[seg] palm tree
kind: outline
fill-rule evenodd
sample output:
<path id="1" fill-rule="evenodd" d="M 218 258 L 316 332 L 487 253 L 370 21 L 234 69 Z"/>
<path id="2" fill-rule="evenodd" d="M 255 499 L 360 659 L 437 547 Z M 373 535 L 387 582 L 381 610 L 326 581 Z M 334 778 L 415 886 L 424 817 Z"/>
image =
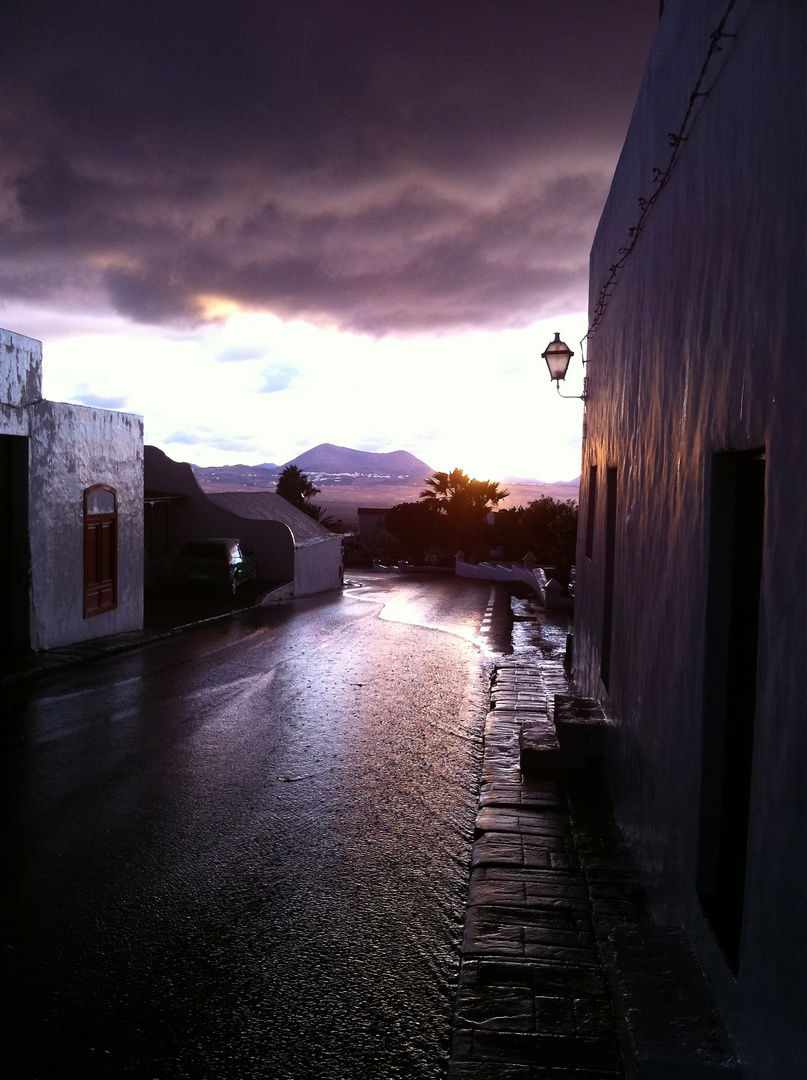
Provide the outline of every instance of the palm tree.
<path id="1" fill-rule="evenodd" d="M 323 526 L 331 531 L 340 531 L 342 522 L 326 514 L 324 508 L 308 501 L 321 492 L 310 481 L 309 477 L 294 465 L 287 465 L 280 474 L 276 486 L 276 493 Z"/>
<path id="2" fill-rule="evenodd" d="M 424 481 L 427 486 L 419 495 L 422 500 L 439 503 L 441 512 L 451 515 L 453 511 L 460 510 L 467 512 L 484 514 L 509 496 L 509 492 L 505 489 L 500 488 L 497 482 L 469 478 L 467 473 L 456 467 L 451 473 L 436 471 Z"/>
<path id="3" fill-rule="evenodd" d="M 451 473 L 435 472 L 424 481 L 427 486 L 421 493 L 420 497 L 425 504 L 434 506 L 440 514 L 444 515 L 451 528 L 455 544 L 467 551 L 485 548 L 485 519 L 489 510 L 508 497 L 509 493 L 495 482 L 471 478 L 459 468 L 455 468 Z"/>
<path id="4" fill-rule="evenodd" d="M 309 477 L 294 465 L 287 465 L 281 473 L 276 485 L 276 493 L 299 509 L 305 509 L 306 503 L 321 491 L 310 482 Z"/>

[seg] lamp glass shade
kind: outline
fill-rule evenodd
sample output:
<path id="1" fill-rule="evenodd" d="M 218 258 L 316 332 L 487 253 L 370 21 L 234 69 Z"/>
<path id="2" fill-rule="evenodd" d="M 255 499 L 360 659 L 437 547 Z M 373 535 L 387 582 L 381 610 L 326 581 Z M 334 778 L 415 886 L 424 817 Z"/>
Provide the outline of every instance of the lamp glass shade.
<path id="1" fill-rule="evenodd" d="M 574 354 L 561 339 L 557 331 L 553 340 L 541 355 L 546 361 L 549 371 L 551 380 L 564 380 L 568 367 L 570 359 Z"/>

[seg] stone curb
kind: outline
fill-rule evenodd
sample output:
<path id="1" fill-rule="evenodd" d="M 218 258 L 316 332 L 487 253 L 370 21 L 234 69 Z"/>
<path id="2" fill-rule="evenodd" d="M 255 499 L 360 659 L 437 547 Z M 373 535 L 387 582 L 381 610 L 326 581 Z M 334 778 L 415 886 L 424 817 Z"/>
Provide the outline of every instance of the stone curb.
<path id="1" fill-rule="evenodd" d="M 480 799 L 476 823 L 448 1080 L 487 1080 L 492 1077 L 614 1080 L 624 1077 L 619 1035 L 594 922 L 595 910 L 575 831 L 565 770 L 524 773 L 522 757 L 524 729 L 556 759 L 561 752 L 541 667 L 517 659 L 503 662 L 495 671 L 490 711 L 486 719 Z"/>
<path id="2" fill-rule="evenodd" d="M 94 639 L 29 655 L 17 661 L 6 662 L 6 671 L 1 670 L 4 661 L 0 661 L 0 688 L 42 678 L 64 669 L 116 656 L 202 627 L 221 623 L 252 609 L 266 604 L 266 596 L 271 595 L 271 591 L 260 596 L 249 606 L 197 619 L 168 628 L 132 631 Z"/>
<path id="3" fill-rule="evenodd" d="M 497 665 L 484 729 L 482 774 L 461 955 L 448 1080 L 679 1080 L 737 1079 L 742 1073 L 685 933 L 677 928 L 655 926 L 648 918 L 636 869 L 616 825 L 609 798 L 597 766 L 610 730 L 597 702 L 574 697 L 559 662 L 514 659 Z"/>

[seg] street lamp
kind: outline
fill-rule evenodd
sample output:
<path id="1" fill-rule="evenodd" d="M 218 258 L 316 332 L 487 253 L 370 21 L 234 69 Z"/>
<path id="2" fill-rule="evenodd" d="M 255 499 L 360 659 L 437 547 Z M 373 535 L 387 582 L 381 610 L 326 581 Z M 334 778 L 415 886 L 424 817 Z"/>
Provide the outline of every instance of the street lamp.
<path id="1" fill-rule="evenodd" d="M 549 369 L 550 379 L 555 381 L 558 394 L 562 397 L 586 400 L 585 389 L 583 395 L 563 395 L 559 389 L 559 382 L 565 378 L 570 360 L 574 354 L 560 338 L 560 334 L 555 332 L 554 340 L 549 343 L 546 349 L 541 355 L 545 360 Z"/>

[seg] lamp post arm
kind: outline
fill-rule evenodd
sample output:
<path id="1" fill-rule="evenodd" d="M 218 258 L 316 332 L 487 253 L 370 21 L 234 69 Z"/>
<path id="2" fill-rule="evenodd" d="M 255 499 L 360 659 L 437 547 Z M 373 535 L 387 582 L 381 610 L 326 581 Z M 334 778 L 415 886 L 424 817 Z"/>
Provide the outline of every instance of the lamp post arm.
<path id="1" fill-rule="evenodd" d="M 582 395 L 566 395 L 561 393 L 559 387 L 559 380 L 556 380 L 556 388 L 559 396 L 566 399 L 581 400 L 585 402 L 589 398 L 586 389 L 587 376 L 584 380 L 584 389 Z"/>

